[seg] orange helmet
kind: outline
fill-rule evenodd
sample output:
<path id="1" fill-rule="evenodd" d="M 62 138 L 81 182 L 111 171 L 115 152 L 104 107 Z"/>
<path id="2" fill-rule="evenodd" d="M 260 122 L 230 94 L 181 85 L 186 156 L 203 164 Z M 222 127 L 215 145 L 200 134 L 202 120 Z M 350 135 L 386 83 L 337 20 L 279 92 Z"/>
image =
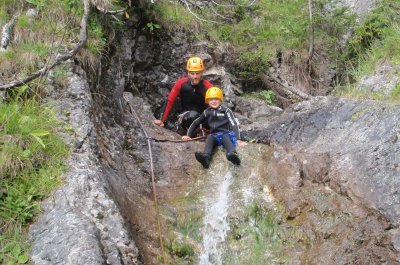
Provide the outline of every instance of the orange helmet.
<path id="1" fill-rule="evenodd" d="M 203 60 L 199 57 L 192 57 L 188 59 L 187 64 L 187 71 L 194 72 L 199 72 L 204 71 L 204 65 Z"/>
<path id="2" fill-rule="evenodd" d="M 208 103 L 208 100 L 214 98 L 221 99 L 219 100 L 223 101 L 223 93 L 221 89 L 217 87 L 211 87 L 206 91 L 205 102 Z"/>

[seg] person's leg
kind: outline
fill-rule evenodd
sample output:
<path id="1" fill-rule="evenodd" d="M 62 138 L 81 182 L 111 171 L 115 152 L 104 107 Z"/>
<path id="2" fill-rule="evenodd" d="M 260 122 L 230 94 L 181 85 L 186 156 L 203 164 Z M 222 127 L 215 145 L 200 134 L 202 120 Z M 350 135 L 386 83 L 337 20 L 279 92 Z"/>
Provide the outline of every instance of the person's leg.
<path id="1" fill-rule="evenodd" d="M 214 137 L 210 135 L 208 135 L 206 139 L 204 151 L 203 153 L 199 152 L 196 152 L 195 154 L 196 160 L 200 162 L 203 166 L 205 168 L 209 168 L 210 165 L 213 152 L 213 150 L 216 144 L 216 141 Z"/>
<path id="2" fill-rule="evenodd" d="M 235 150 L 235 146 L 232 142 L 231 138 L 230 138 L 229 134 L 224 134 L 222 137 L 222 143 L 224 147 L 226 150 L 226 155 L 227 159 L 236 165 L 240 165 L 241 162 L 239 157 Z"/>
<path id="3" fill-rule="evenodd" d="M 196 111 L 187 111 L 183 116 L 181 120 L 181 126 L 186 130 L 188 129 L 195 119 L 196 119 L 201 115 Z M 189 136 L 193 137 L 193 135 L 191 135 Z"/>

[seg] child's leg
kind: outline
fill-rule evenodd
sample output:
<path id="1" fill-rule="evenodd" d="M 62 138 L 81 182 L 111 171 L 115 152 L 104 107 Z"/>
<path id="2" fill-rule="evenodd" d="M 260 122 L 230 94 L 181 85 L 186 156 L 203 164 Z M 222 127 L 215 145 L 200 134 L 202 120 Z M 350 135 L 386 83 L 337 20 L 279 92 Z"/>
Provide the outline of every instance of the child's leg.
<path id="1" fill-rule="evenodd" d="M 211 158 L 213 150 L 215 146 L 217 143 L 216 139 L 211 135 L 208 135 L 205 142 L 204 154 L 209 155 Z"/>
<path id="2" fill-rule="evenodd" d="M 195 155 L 196 160 L 200 162 L 203 166 L 205 168 L 209 168 L 211 162 L 212 154 L 214 148 L 216 144 L 216 140 L 215 139 L 212 135 L 208 135 L 206 139 L 204 151 L 203 153 L 199 152 L 196 152 Z"/>
<path id="3" fill-rule="evenodd" d="M 228 134 L 224 134 L 222 137 L 222 141 L 223 145 L 226 150 L 226 156 L 228 160 L 237 165 L 240 165 L 241 162 L 240 159 L 235 150 L 235 147 L 231 140 L 229 135 Z"/>

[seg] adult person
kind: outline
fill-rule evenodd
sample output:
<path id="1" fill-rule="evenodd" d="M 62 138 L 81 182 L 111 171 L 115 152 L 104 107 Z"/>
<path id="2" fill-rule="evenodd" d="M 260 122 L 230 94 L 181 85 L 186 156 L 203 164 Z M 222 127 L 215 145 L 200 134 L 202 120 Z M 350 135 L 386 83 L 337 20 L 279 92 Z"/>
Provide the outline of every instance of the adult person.
<path id="1" fill-rule="evenodd" d="M 180 113 L 178 116 L 178 121 L 183 128 L 187 130 L 194 120 L 198 118 L 203 111 L 207 108 L 205 101 L 206 90 L 214 86 L 207 80 L 203 79 L 203 73 L 205 68 L 203 60 L 199 57 L 192 57 L 188 59 L 186 68 L 187 72 L 187 77 L 180 78 L 175 84 L 169 94 L 167 102 L 164 105 L 161 110 L 161 120 L 154 120 L 154 124 L 164 127 L 163 126 L 168 117 L 177 97 L 180 96 L 181 106 Z"/>

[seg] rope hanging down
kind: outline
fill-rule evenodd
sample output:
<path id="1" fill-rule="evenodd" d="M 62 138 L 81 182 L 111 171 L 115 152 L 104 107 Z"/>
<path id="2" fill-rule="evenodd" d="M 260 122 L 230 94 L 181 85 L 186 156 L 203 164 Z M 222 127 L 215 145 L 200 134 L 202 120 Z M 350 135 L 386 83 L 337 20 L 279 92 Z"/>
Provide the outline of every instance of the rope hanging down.
<path id="1" fill-rule="evenodd" d="M 153 193 L 154 197 L 154 201 L 156 209 L 156 215 L 158 231 L 159 239 L 163 256 L 163 262 L 165 265 L 168 264 L 166 254 L 164 248 L 161 232 L 161 227 L 160 223 L 159 210 L 157 198 L 157 192 L 155 184 L 155 179 L 153 161 L 151 145 L 151 144 L 150 140 L 153 139 L 149 137 L 139 117 L 135 111 L 132 107 L 126 95 L 127 94 L 124 94 L 124 98 L 126 101 L 129 107 L 131 112 L 137 120 L 139 123 L 147 139 L 148 149 L 149 150 L 150 164 L 152 183 Z"/>

